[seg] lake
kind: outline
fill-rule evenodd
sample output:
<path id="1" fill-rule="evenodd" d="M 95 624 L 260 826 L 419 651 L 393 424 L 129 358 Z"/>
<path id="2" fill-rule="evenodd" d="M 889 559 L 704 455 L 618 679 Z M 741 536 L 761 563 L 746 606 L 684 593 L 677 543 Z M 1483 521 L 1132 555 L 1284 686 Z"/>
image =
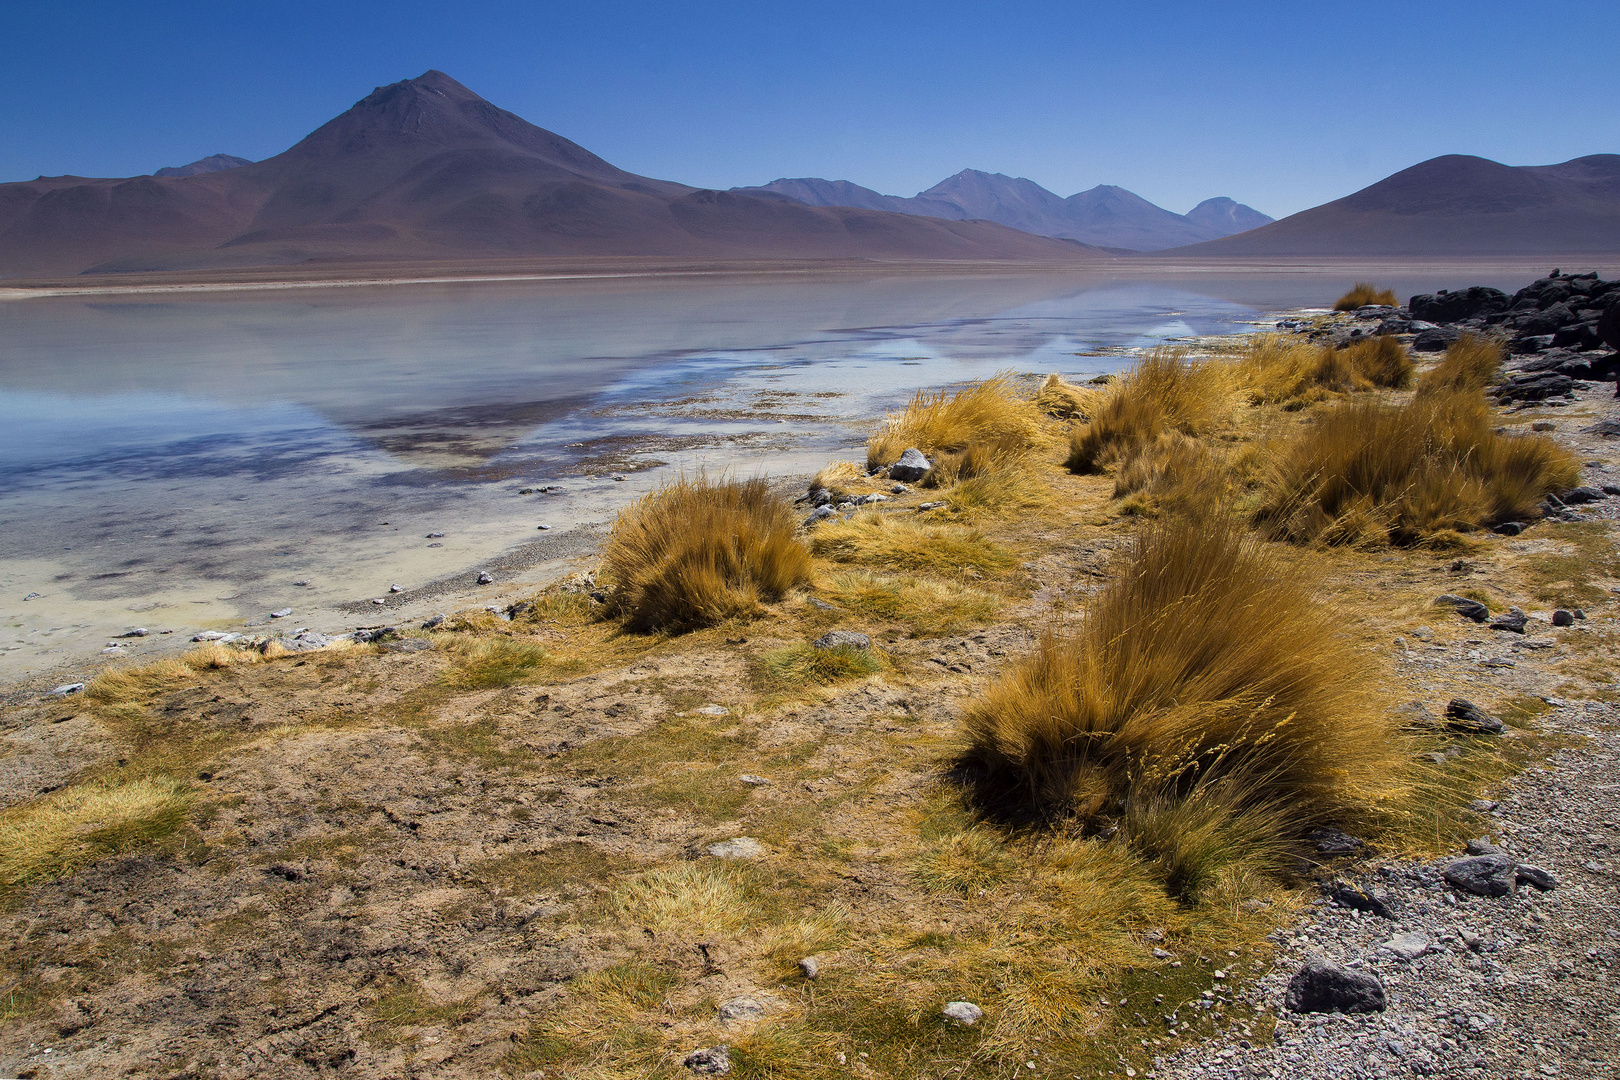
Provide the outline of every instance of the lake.
<path id="1" fill-rule="evenodd" d="M 1281 273 L 1132 276 L 1048 272 L 992 275 L 898 275 L 426 284 L 247 292 L 30 298 L 0 304 L 0 679 L 42 673 L 109 648 L 152 656 L 199 631 L 268 626 L 270 611 L 293 609 L 277 626 L 340 630 L 495 601 L 580 564 L 618 508 L 678 470 L 808 474 L 835 456 L 856 456 L 872 423 L 915 391 L 1010 370 L 1084 377 L 1125 367 L 1127 351 L 1178 338 L 1249 331 L 1270 312 L 1329 304 L 1349 283 L 1342 274 Z M 1467 272 L 1382 279 L 1401 293 L 1478 283 Z M 137 625 L 154 632 L 143 640 L 116 637 Z M 486 568 L 496 584 L 472 584 Z"/>

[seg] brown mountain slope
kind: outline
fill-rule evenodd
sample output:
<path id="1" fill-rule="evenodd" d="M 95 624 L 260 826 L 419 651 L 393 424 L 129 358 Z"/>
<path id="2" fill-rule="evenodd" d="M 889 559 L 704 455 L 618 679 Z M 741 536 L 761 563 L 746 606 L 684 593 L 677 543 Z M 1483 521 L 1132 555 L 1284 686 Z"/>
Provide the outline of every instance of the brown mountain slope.
<path id="1" fill-rule="evenodd" d="M 941 259 L 1001 259 L 1049 262 L 1083 261 L 1100 253 L 1079 244 L 1033 236 L 991 223 L 936 220 L 848 208 L 822 208 L 694 188 L 624 172 L 579 146 L 487 102 L 441 72 L 382 87 L 280 155 L 239 168 L 181 178 L 90 179 L 71 176 L 0 185 L 0 275 L 268 265 L 331 260 L 566 255 L 651 255 L 691 257 Z"/>
<path id="2" fill-rule="evenodd" d="M 1513 167 L 1473 156 L 1451 155 L 1425 161 L 1350 195 L 1238 235 L 1177 249 L 1176 254 L 1225 256 L 1418 255 L 1551 255 L 1620 252 L 1620 155 L 1592 155 L 1556 165 Z"/>

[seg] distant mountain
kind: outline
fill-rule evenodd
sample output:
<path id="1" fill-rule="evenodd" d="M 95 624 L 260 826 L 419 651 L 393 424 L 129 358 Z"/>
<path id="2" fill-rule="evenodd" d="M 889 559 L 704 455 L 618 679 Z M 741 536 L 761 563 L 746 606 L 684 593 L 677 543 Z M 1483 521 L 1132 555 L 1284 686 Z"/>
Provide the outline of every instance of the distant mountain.
<path id="1" fill-rule="evenodd" d="M 1593 155 L 1555 165 L 1513 167 L 1475 156 L 1449 155 L 1422 162 L 1352 194 L 1239 235 L 1185 248 L 1187 254 L 1220 256 L 1411 255 L 1546 255 L 1620 253 L 1620 155 Z"/>
<path id="2" fill-rule="evenodd" d="M 858 208 L 807 206 L 787 199 L 699 189 L 625 172 L 568 140 L 496 107 L 439 71 L 380 88 L 282 154 L 253 164 L 187 176 L 100 179 L 66 176 L 0 185 L 0 274 L 22 275 L 274 265 L 320 261 L 624 255 L 785 259 L 1086 261 L 1102 254 L 1075 242 L 1025 234 L 992 222 L 930 219 Z"/>
<path id="3" fill-rule="evenodd" d="M 152 175 L 158 177 L 184 177 L 227 170 L 253 164 L 251 160 L 224 154 L 215 154 L 179 167 L 167 167 L 156 170 Z"/>
<path id="4" fill-rule="evenodd" d="M 774 194 L 815 206 L 847 205 L 949 219 L 992 221 L 1034 234 L 1077 240 L 1086 244 L 1146 251 L 1175 247 L 1220 237 L 1270 222 L 1271 218 L 1227 198 L 1207 200 L 1187 216 L 1174 214 L 1124 189 L 1105 184 L 1064 199 L 1027 179 L 968 169 L 910 198 L 885 195 L 846 181 L 830 181 L 811 178 L 781 179 L 760 187 L 732 189 L 751 194 Z"/>

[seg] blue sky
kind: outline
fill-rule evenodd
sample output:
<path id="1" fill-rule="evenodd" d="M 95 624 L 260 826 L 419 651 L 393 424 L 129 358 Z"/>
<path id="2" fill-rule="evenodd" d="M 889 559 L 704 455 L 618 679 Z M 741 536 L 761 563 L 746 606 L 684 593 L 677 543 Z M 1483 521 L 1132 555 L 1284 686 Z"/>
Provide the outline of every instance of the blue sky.
<path id="1" fill-rule="evenodd" d="M 109 3 L 5 1 L 0 50 L 0 180 L 28 179 L 41 174 L 134 175 L 220 151 L 258 159 L 281 151 L 379 85 L 439 67 L 492 101 L 635 172 L 714 188 L 765 182 L 780 176 L 825 176 L 908 196 L 966 166 L 1026 176 L 1063 195 L 1101 183 L 1119 184 L 1180 213 L 1207 196 L 1227 194 L 1278 217 L 1345 194 L 1416 162 L 1442 153 L 1474 153 L 1512 164 L 1543 164 L 1620 148 L 1620 4 L 1454 2 L 1267 3 L 817 2 L 384 3 Z"/>

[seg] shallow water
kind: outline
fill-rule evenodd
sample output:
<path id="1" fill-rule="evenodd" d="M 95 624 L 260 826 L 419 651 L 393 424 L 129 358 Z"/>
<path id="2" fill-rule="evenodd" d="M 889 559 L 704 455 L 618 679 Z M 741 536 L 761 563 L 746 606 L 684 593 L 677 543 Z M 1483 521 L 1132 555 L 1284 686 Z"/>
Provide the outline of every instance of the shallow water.
<path id="1" fill-rule="evenodd" d="M 128 627 L 147 626 L 155 635 L 119 647 L 148 654 L 199 630 L 265 625 L 272 610 L 294 609 L 279 625 L 337 630 L 486 601 L 563 570 L 626 499 L 649 490 L 673 468 L 808 473 L 835 455 L 856 455 L 871 421 L 915 391 L 1006 370 L 1083 376 L 1123 367 L 1121 351 L 1180 337 L 1248 331 L 1267 312 L 1329 303 L 1347 285 L 1341 275 L 1280 274 L 1122 277 L 1046 274 L 418 285 L 271 292 L 15 300 L 0 307 L 0 678 L 11 679 L 98 652 Z M 1474 283 L 1443 275 L 1390 283 L 1401 293 Z M 470 577 L 489 565 L 498 583 L 479 590 Z"/>

